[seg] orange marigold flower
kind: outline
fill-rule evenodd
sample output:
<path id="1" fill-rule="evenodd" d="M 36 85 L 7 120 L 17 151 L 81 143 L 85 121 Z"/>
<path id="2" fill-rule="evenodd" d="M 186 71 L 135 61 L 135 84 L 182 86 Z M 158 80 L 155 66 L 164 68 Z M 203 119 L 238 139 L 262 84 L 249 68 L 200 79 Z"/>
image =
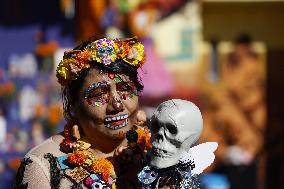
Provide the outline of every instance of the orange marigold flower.
<path id="1" fill-rule="evenodd" d="M 119 58 L 125 58 L 129 52 L 130 48 L 129 42 L 121 41 L 122 42 L 118 42 L 118 50 L 117 54 Z"/>
<path id="2" fill-rule="evenodd" d="M 137 143 L 142 146 L 143 150 L 145 148 L 147 150 L 148 150 L 152 148 L 151 139 L 151 135 L 149 131 L 147 130 L 149 129 L 143 128 L 139 128 L 135 131 L 138 133 L 138 138 Z"/>
<path id="3" fill-rule="evenodd" d="M 91 58 L 92 52 L 88 50 L 85 50 L 81 52 L 76 55 L 76 60 L 77 60 L 79 65 L 77 66 L 82 69 L 88 68 L 91 66 L 87 63 L 86 63 L 88 60 L 90 56 Z"/>
<path id="4" fill-rule="evenodd" d="M 85 154 L 81 151 L 77 151 L 73 153 L 69 153 L 67 159 L 69 163 L 76 166 L 81 165 L 87 160 L 87 158 Z"/>
<path id="5" fill-rule="evenodd" d="M 101 174 L 103 179 L 104 179 L 106 182 L 113 171 L 113 167 L 112 163 L 108 160 L 104 158 L 99 158 L 94 161 L 92 166 L 91 167 L 91 171 L 95 173 L 99 173 Z"/>

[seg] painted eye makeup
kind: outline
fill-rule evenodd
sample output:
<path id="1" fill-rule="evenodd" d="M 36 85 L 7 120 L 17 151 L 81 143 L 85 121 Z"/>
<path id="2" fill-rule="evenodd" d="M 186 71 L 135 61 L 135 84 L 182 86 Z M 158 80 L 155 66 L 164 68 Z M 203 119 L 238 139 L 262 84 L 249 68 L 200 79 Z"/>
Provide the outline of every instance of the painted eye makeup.
<path id="1" fill-rule="evenodd" d="M 136 95 L 137 95 L 137 90 L 133 83 L 129 82 L 121 82 L 116 84 L 116 89 L 119 95 L 122 100 L 127 100 L 125 99 L 130 98 Z"/>
<path id="2" fill-rule="evenodd" d="M 84 92 L 84 97 L 86 101 L 89 105 L 96 106 L 104 105 L 110 101 L 110 97 L 111 91 L 110 83 L 106 81 L 101 81 L 103 82 L 94 83 L 87 88 Z M 115 75 L 112 77 L 108 76 L 113 80 L 115 81 L 116 89 L 116 91 L 120 99 L 120 100 L 124 100 L 129 99 L 135 96 L 137 96 L 137 90 L 133 82 L 129 81 L 124 81 L 119 75 Z"/>
<path id="3" fill-rule="evenodd" d="M 104 86 L 97 88 L 90 91 L 85 98 L 100 98 L 108 94 L 109 88 L 110 87 Z"/>
<path id="4" fill-rule="evenodd" d="M 109 95 L 110 87 L 107 82 L 98 82 L 100 83 L 95 83 L 90 86 L 85 90 L 84 97 L 88 104 L 94 106 L 99 106 L 109 102 Z"/>

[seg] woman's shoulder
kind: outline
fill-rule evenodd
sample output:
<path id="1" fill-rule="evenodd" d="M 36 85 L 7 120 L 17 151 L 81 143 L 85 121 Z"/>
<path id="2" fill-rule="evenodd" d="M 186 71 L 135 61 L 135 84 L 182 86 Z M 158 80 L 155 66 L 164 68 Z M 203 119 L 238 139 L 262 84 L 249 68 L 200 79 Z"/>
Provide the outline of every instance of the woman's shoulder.
<path id="1" fill-rule="evenodd" d="M 59 145 L 63 138 L 64 137 L 60 134 L 57 134 L 47 139 L 42 143 L 38 145 L 33 148 L 27 153 L 25 157 L 36 157 L 40 158 L 44 156 L 46 154 L 51 154 L 56 157 L 63 155 L 64 153 L 60 151 L 60 145 Z"/>
<path id="2" fill-rule="evenodd" d="M 45 140 L 42 144 L 38 145 L 33 148 L 27 153 L 22 161 L 17 173 L 16 177 L 15 188 L 29 188 L 33 189 L 38 188 L 50 189 L 51 183 L 55 188 L 59 188 L 60 182 L 60 173 L 59 169 L 57 165 L 57 158 L 65 153 L 60 151 L 60 142 L 64 137 L 60 135 L 55 135 Z M 69 184 L 66 181 L 64 186 Z M 65 188 L 71 188 L 67 187 Z"/>

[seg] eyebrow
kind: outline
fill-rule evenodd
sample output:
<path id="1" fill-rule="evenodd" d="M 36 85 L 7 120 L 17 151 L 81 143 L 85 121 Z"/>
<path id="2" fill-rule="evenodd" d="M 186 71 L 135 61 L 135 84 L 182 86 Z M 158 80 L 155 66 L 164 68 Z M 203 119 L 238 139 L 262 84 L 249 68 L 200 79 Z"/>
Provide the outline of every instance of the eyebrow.
<path id="1" fill-rule="evenodd" d="M 109 83 L 105 81 L 101 81 L 103 82 L 99 82 L 91 84 L 88 88 L 84 90 L 84 94 L 88 94 L 91 90 L 101 87 L 105 86 L 109 86 Z"/>
<path id="2" fill-rule="evenodd" d="M 125 81 L 124 80 L 120 75 L 116 74 L 115 78 L 114 79 L 115 82 L 118 83 L 123 82 L 127 82 Z"/>
<path id="3" fill-rule="evenodd" d="M 123 81 L 115 84 L 117 85 L 115 86 L 120 86 L 126 84 L 130 86 L 132 85 L 130 85 L 131 83 L 132 82 L 127 82 Z"/>

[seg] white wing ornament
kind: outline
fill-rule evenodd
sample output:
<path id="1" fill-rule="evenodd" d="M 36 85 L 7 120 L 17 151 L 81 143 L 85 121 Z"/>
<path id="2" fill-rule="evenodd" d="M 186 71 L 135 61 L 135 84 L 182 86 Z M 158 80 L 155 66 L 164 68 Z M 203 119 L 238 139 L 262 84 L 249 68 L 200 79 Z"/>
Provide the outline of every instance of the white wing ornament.
<path id="1" fill-rule="evenodd" d="M 190 148 L 190 150 L 186 153 L 183 154 L 181 159 L 179 160 L 184 164 L 190 162 L 194 164 L 192 171 L 191 169 L 191 173 L 192 175 L 196 175 L 200 174 L 208 167 L 212 164 L 215 158 L 214 152 L 217 148 L 218 147 L 218 143 L 216 142 L 205 142 L 207 143 L 203 143 Z"/>

